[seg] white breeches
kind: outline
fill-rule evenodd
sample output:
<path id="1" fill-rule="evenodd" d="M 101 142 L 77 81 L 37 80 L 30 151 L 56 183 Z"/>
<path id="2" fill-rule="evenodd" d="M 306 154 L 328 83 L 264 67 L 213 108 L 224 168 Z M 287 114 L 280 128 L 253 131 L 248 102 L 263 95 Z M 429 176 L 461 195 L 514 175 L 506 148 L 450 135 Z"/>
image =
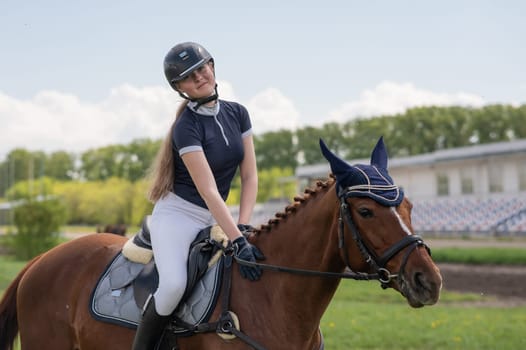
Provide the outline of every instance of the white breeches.
<path id="1" fill-rule="evenodd" d="M 180 301 L 186 287 L 187 277 L 187 262 L 190 245 L 201 230 L 216 222 L 209 211 L 185 200 L 170 192 L 168 195 L 156 202 L 151 216 L 150 227 L 151 240 L 155 260 L 159 274 L 159 285 L 157 290 L 154 294 L 156 311 L 161 315 L 169 315 L 174 311 Z"/>

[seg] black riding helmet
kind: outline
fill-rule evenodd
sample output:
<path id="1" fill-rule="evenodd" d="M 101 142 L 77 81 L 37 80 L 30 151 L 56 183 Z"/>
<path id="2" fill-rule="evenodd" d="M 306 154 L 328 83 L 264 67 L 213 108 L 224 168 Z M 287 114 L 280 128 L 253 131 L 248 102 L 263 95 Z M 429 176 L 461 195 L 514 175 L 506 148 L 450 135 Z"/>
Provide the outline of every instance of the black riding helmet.
<path id="1" fill-rule="evenodd" d="M 177 87 L 177 83 L 187 77 L 194 71 L 211 61 L 214 62 L 213 58 L 207 50 L 200 44 L 192 42 L 184 42 L 173 47 L 166 55 L 164 61 L 164 73 L 171 87 L 178 92 L 180 96 L 193 102 L 197 102 L 199 106 L 203 104 L 214 100 L 218 98 L 217 93 L 217 86 L 216 84 L 215 94 L 209 97 L 198 99 L 193 99 L 179 91 Z"/>

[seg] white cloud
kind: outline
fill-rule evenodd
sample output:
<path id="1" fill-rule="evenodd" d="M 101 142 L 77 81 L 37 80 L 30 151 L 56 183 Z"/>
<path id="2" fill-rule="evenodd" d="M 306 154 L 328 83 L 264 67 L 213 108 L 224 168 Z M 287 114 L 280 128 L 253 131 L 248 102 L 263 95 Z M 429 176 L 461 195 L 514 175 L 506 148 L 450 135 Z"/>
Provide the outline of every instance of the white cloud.
<path id="1" fill-rule="evenodd" d="M 169 126 L 175 117 L 175 112 L 179 103 L 182 100 L 174 91 L 158 86 L 139 88 L 129 85 L 123 85 L 112 89 L 108 98 L 98 105 L 100 115 L 108 114 L 108 120 L 103 121 L 106 125 L 106 132 L 111 133 L 116 140 L 128 140 L 140 138 L 159 138 L 164 136 Z"/>
<path id="2" fill-rule="evenodd" d="M 234 92 L 234 90 L 232 86 L 229 82 L 223 81 L 217 81 L 218 87 L 218 94 L 220 99 L 222 99 L 230 101 L 237 101 L 237 98 Z"/>
<path id="3" fill-rule="evenodd" d="M 14 98 L 0 92 L 0 161 L 4 159 L 8 152 L 18 147 L 32 151 L 41 150 L 48 152 L 63 150 L 71 152 L 82 152 L 89 149 L 115 144 L 126 144 L 137 138 L 149 138 L 156 139 L 164 137 L 174 117 L 178 105 L 182 99 L 173 91 L 163 86 L 135 87 L 126 83 L 111 90 L 105 99 L 95 102 L 84 101 L 73 95 L 56 91 L 42 91 L 30 99 L 22 100 Z M 381 83 L 373 89 L 364 91 L 358 100 L 346 103 L 330 113 L 321 123 L 331 120 L 336 121 L 345 121 L 358 116 L 370 116 L 400 113 L 411 107 L 426 105 L 459 105 L 482 106 L 485 102 L 480 96 L 466 93 L 442 94 L 417 88 L 411 83 L 398 83 L 386 81 Z M 300 126 L 300 115 L 292 100 L 275 88 L 268 88 L 246 101 L 241 101 L 249 111 L 256 134 L 283 129 L 294 129 Z M 236 101 L 237 97 L 231 84 L 225 81 L 218 81 L 220 98 Z"/>
<path id="4" fill-rule="evenodd" d="M 111 90 L 107 98 L 97 103 L 84 102 L 72 95 L 55 91 L 42 91 L 29 100 L 19 100 L 0 93 L 0 159 L 4 158 L 9 151 L 17 147 L 32 150 L 42 150 L 48 152 L 59 150 L 78 152 L 93 148 L 119 143 L 126 143 L 137 138 L 159 138 L 164 135 L 171 122 L 180 98 L 167 89 L 160 87 L 149 87 L 139 88 L 124 84 Z"/>
<path id="5" fill-rule="evenodd" d="M 31 151 L 40 150 L 47 152 L 62 150 L 73 152 L 82 152 L 89 149 L 113 144 L 126 143 L 138 138 L 149 138 L 156 139 L 164 137 L 174 117 L 177 107 L 182 100 L 174 91 L 161 86 L 152 86 L 139 88 L 126 83 L 112 89 L 107 97 L 100 101 L 94 102 L 84 101 L 73 95 L 56 91 L 42 91 L 29 100 L 20 100 L 0 93 L 0 161 L 14 148 L 24 148 Z M 297 125 L 298 113 L 291 102 L 276 89 L 268 89 L 253 97 L 247 104 L 256 133 L 283 128 L 292 128 Z M 231 84 L 225 81 L 218 81 L 220 98 L 236 101 L 237 97 Z"/>
<path id="6" fill-rule="evenodd" d="M 295 129 L 299 123 L 299 113 L 296 109 L 293 102 L 281 93 L 278 89 L 272 88 L 268 88 L 250 99 L 245 105 L 249 111 L 254 129 L 257 134 L 269 131 L 276 131 L 280 129 Z"/>
<path id="7" fill-rule="evenodd" d="M 485 104 L 484 99 L 477 95 L 463 92 L 451 93 L 438 93 L 423 89 L 418 89 L 411 83 L 399 83 L 388 81 L 384 81 L 379 84 L 373 89 L 368 89 L 362 92 L 358 100 L 346 103 L 329 113 L 328 120 L 341 122 L 358 117 L 367 117 L 383 115 L 391 115 L 405 112 L 409 108 L 420 106 L 448 106 L 455 105 L 479 107 Z"/>

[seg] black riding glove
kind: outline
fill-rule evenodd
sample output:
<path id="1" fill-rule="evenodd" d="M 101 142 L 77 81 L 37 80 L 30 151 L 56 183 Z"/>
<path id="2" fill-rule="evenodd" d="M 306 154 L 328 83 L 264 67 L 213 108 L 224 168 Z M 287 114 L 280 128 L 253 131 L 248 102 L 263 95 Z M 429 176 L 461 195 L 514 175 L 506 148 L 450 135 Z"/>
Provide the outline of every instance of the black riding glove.
<path id="1" fill-rule="evenodd" d="M 257 258 L 257 260 L 262 260 L 265 258 L 261 251 L 255 246 L 250 244 L 244 236 L 236 238 L 233 242 L 235 253 L 235 257 L 239 258 L 239 259 L 255 263 Z M 261 267 L 257 266 L 248 266 L 238 263 L 242 277 L 254 281 L 259 280 L 262 273 Z"/>
<path id="2" fill-rule="evenodd" d="M 253 232 L 255 230 L 254 227 L 249 224 L 238 224 L 237 226 L 240 231 L 244 234 L 249 232 Z"/>

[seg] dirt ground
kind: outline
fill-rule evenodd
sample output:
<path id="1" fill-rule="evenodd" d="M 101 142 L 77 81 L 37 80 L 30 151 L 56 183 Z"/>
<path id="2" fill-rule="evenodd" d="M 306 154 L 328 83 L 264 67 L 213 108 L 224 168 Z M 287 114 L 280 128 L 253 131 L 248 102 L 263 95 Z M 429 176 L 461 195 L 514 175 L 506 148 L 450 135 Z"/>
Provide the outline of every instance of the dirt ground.
<path id="1" fill-rule="evenodd" d="M 476 303 L 482 305 L 503 307 L 526 306 L 526 266 L 507 266 L 485 265 L 480 266 L 456 264 L 438 264 L 443 278 L 443 289 L 451 291 L 477 293 L 484 297 L 482 301 Z M 458 247 L 477 246 L 523 247 L 526 255 L 526 240 L 512 241 L 490 241 L 486 240 L 482 241 L 472 240 L 431 240 L 425 239 L 431 248 L 436 247 L 454 246 Z"/>
<path id="2" fill-rule="evenodd" d="M 522 266 L 494 266 L 490 265 L 476 266 L 472 266 L 457 264 L 438 264 L 443 278 L 443 289 L 451 291 L 477 293 L 484 297 L 480 304 L 499 306 L 507 306 L 511 307 L 516 306 L 526 305 L 526 267 Z"/>

